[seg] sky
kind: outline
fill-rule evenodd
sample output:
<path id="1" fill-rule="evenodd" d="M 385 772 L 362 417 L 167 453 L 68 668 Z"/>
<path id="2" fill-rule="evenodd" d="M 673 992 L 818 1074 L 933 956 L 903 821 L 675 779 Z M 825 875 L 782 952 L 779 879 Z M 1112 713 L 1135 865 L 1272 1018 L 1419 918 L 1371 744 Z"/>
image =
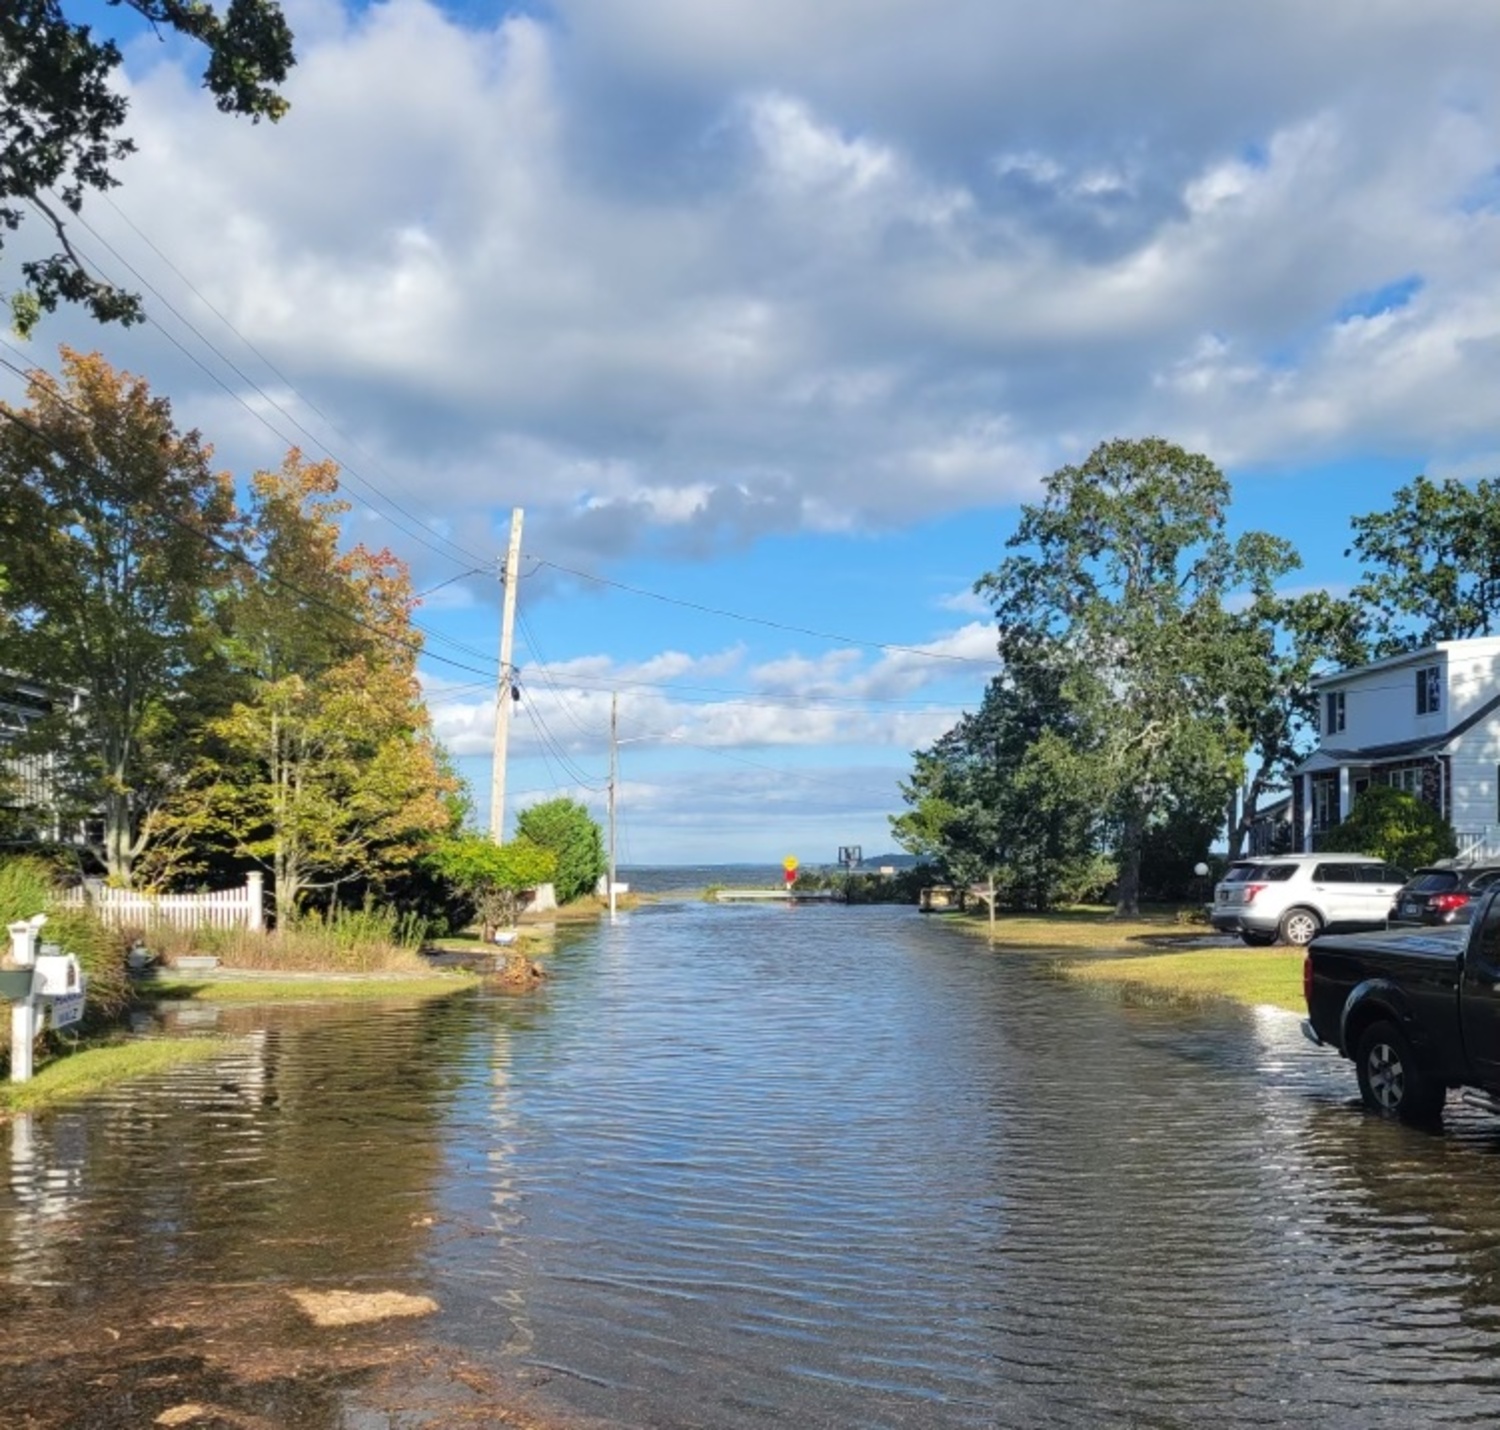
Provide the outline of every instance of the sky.
<path id="1" fill-rule="evenodd" d="M 567 794 L 605 818 L 611 700 L 618 701 L 617 859 L 623 864 L 834 860 L 841 845 L 886 853 L 911 757 L 975 706 L 997 666 L 986 610 L 972 595 L 1049 473 L 1111 438 L 1159 435 L 1214 458 L 1234 483 L 1232 526 L 1288 536 L 1306 563 L 1289 585 L 1347 589 L 1349 517 L 1379 509 L 1415 474 L 1472 478 L 1500 471 L 1500 8 L 1490 0 L 1073 0 L 1048 6 L 1000 0 L 563 0 L 533 5 L 289 0 L 299 56 L 282 123 L 255 125 L 216 114 L 182 44 L 127 32 L 123 78 L 137 151 L 112 195 L 87 203 L 77 243 L 106 276 L 145 293 L 151 322 L 126 332 L 60 313 L 20 349 L 54 371 L 58 342 L 94 349 L 149 380 L 241 479 L 296 446 L 342 464 L 352 537 L 404 557 L 421 592 L 427 701 L 487 824 L 503 559 L 513 508 L 524 512 L 506 811 Z M 68 12 L 118 26 L 118 11 L 70 0 Z M 26 250 L 25 230 L 0 259 L 0 289 Z"/>

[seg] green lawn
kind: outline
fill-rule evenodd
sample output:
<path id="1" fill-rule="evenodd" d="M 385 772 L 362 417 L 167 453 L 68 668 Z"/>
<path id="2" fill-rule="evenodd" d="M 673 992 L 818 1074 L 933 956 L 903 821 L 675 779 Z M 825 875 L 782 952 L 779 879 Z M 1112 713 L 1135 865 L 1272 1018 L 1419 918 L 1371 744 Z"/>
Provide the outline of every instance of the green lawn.
<path id="1" fill-rule="evenodd" d="M 1066 961 L 1059 966 L 1064 976 L 1080 982 L 1118 985 L 1158 994 L 1168 999 L 1195 1001 L 1218 996 L 1251 1005 L 1268 1004 L 1301 1014 L 1306 1012 L 1302 991 L 1303 950 L 1299 949 L 1215 949 L 1136 956 Z"/>
<path id="2" fill-rule="evenodd" d="M 186 976 L 160 977 L 136 986 L 135 996 L 142 1001 L 175 1001 L 252 1002 L 331 999 L 348 1000 L 405 997 L 440 997 L 476 986 L 478 977 L 458 969 L 423 976 L 335 975 L 294 978 L 217 976 L 194 978 Z"/>
<path id="3" fill-rule="evenodd" d="M 207 1059 L 223 1054 L 233 1043 L 229 1039 L 212 1037 L 175 1039 L 145 1038 L 108 1046 L 89 1048 L 57 1058 L 43 1065 L 27 1083 L 0 1085 L 0 1113 L 13 1113 L 40 1109 L 67 1100 L 88 1096 L 117 1082 L 158 1072 L 182 1063 Z"/>
<path id="4" fill-rule="evenodd" d="M 994 923 L 993 947 L 1000 952 L 1049 955 L 1063 976 L 1081 982 L 1128 987 L 1172 1000 L 1199 1001 L 1216 996 L 1252 1005 L 1269 1004 L 1296 1012 L 1305 1012 L 1301 985 L 1303 952 L 1294 948 L 1251 949 L 1237 944 L 1228 947 L 1205 925 L 1191 921 L 1192 910 L 1146 909 L 1138 919 L 1118 920 L 1107 907 L 1066 908 L 1040 915 L 1000 915 Z M 988 937 L 991 928 L 985 915 L 970 912 L 960 916 L 939 915 L 976 936 Z"/>

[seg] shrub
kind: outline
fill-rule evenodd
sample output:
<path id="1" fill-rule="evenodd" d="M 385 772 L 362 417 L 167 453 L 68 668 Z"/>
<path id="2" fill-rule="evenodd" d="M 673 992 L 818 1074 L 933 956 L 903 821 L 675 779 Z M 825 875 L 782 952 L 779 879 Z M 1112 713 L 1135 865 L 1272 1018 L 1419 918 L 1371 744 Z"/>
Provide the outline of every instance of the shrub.
<path id="1" fill-rule="evenodd" d="M 76 955 L 87 980 L 84 1029 L 95 1028 L 117 1020 L 128 1004 L 130 995 L 125 963 L 126 939 L 121 931 L 107 927 L 85 909 L 64 908 L 57 899 L 53 872 L 46 862 L 30 855 L 0 860 L 0 922 L 6 925 L 44 912 L 47 916 L 42 941 L 57 944 L 63 951 Z M 10 1019 L 6 1018 L 0 1035 L 8 1039 Z M 4 952 L 9 953 L 8 936 Z"/>
<path id="2" fill-rule="evenodd" d="M 606 866 L 601 830 L 581 803 L 561 797 L 522 810 L 517 819 L 517 835 L 554 853 L 558 859 L 554 881 L 558 902 L 567 903 L 594 889 Z"/>
<path id="3" fill-rule="evenodd" d="M 1456 855 L 1457 845 L 1452 827 L 1436 810 L 1412 794 L 1384 785 L 1372 785 L 1357 796 L 1349 818 L 1323 836 L 1320 849 L 1331 852 L 1367 853 L 1409 870 Z"/>

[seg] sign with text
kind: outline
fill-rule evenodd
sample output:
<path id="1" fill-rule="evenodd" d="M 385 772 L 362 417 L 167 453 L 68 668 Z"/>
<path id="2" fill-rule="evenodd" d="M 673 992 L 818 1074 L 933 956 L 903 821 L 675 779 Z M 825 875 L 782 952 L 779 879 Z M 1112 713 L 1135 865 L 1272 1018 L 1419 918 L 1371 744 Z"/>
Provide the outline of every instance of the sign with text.
<path id="1" fill-rule="evenodd" d="M 84 1012 L 85 996 L 82 992 L 53 997 L 49 1001 L 48 1021 L 53 1029 L 59 1029 L 81 1021 Z"/>

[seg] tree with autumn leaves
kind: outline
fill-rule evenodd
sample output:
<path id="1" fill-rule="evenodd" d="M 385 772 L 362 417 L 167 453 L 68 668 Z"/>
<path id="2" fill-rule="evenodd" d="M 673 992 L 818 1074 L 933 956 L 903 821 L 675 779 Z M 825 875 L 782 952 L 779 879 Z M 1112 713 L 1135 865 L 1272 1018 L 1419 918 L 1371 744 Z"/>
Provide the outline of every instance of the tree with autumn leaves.
<path id="1" fill-rule="evenodd" d="M 227 650 L 239 684 L 238 699 L 203 726 L 195 768 L 182 794 L 160 821 L 164 843 L 184 850 L 226 845 L 261 864 L 271 875 L 278 919 L 292 916 L 309 893 L 335 894 L 351 885 L 377 887 L 453 823 L 450 801 L 456 782 L 443 766 L 421 697 L 414 664 L 421 647 L 410 618 L 415 604 L 405 566 L 388 551 L 340 550 L 338 519 L 349 507 L 337 497 L 337 469 L 332 462 L 310 463 L 294 450 L 278 472 L 258 472 L 252 480 L 246 535 L 247 556 L 223 597 L 220 616 Z"/>
<path id="2" fill-rule="evenodd" d="M 167 403 L 98 356 L 64 352 L 62 381 L 34 373 L 26 409 L 0 408 L 0 505 L 14 517 L 0 523 L 0 567 L 9 573 L 0 602 L 0 666 L 79 694 L 31 736 L 56 756 L 72 818 L 105 814 L 97 854 L 115 882 L 162 885 L 203 873 L 215 861 L 255 862 L 270 873 L 279 918 L 290 917 L 308 896 L 379 888 L 454 824 L 454 780 L 433 737 L 414 668 L 421 644 L 411 618 L 415 604 L 405 566 L 388 551 L 343 550 L 336 466 L 290 453 L 279 470 L 251 478 L 247 511 L 238 510 L 229 476 L 212 471 L 212 452 L 196 433 L 178 434 Z"/>

